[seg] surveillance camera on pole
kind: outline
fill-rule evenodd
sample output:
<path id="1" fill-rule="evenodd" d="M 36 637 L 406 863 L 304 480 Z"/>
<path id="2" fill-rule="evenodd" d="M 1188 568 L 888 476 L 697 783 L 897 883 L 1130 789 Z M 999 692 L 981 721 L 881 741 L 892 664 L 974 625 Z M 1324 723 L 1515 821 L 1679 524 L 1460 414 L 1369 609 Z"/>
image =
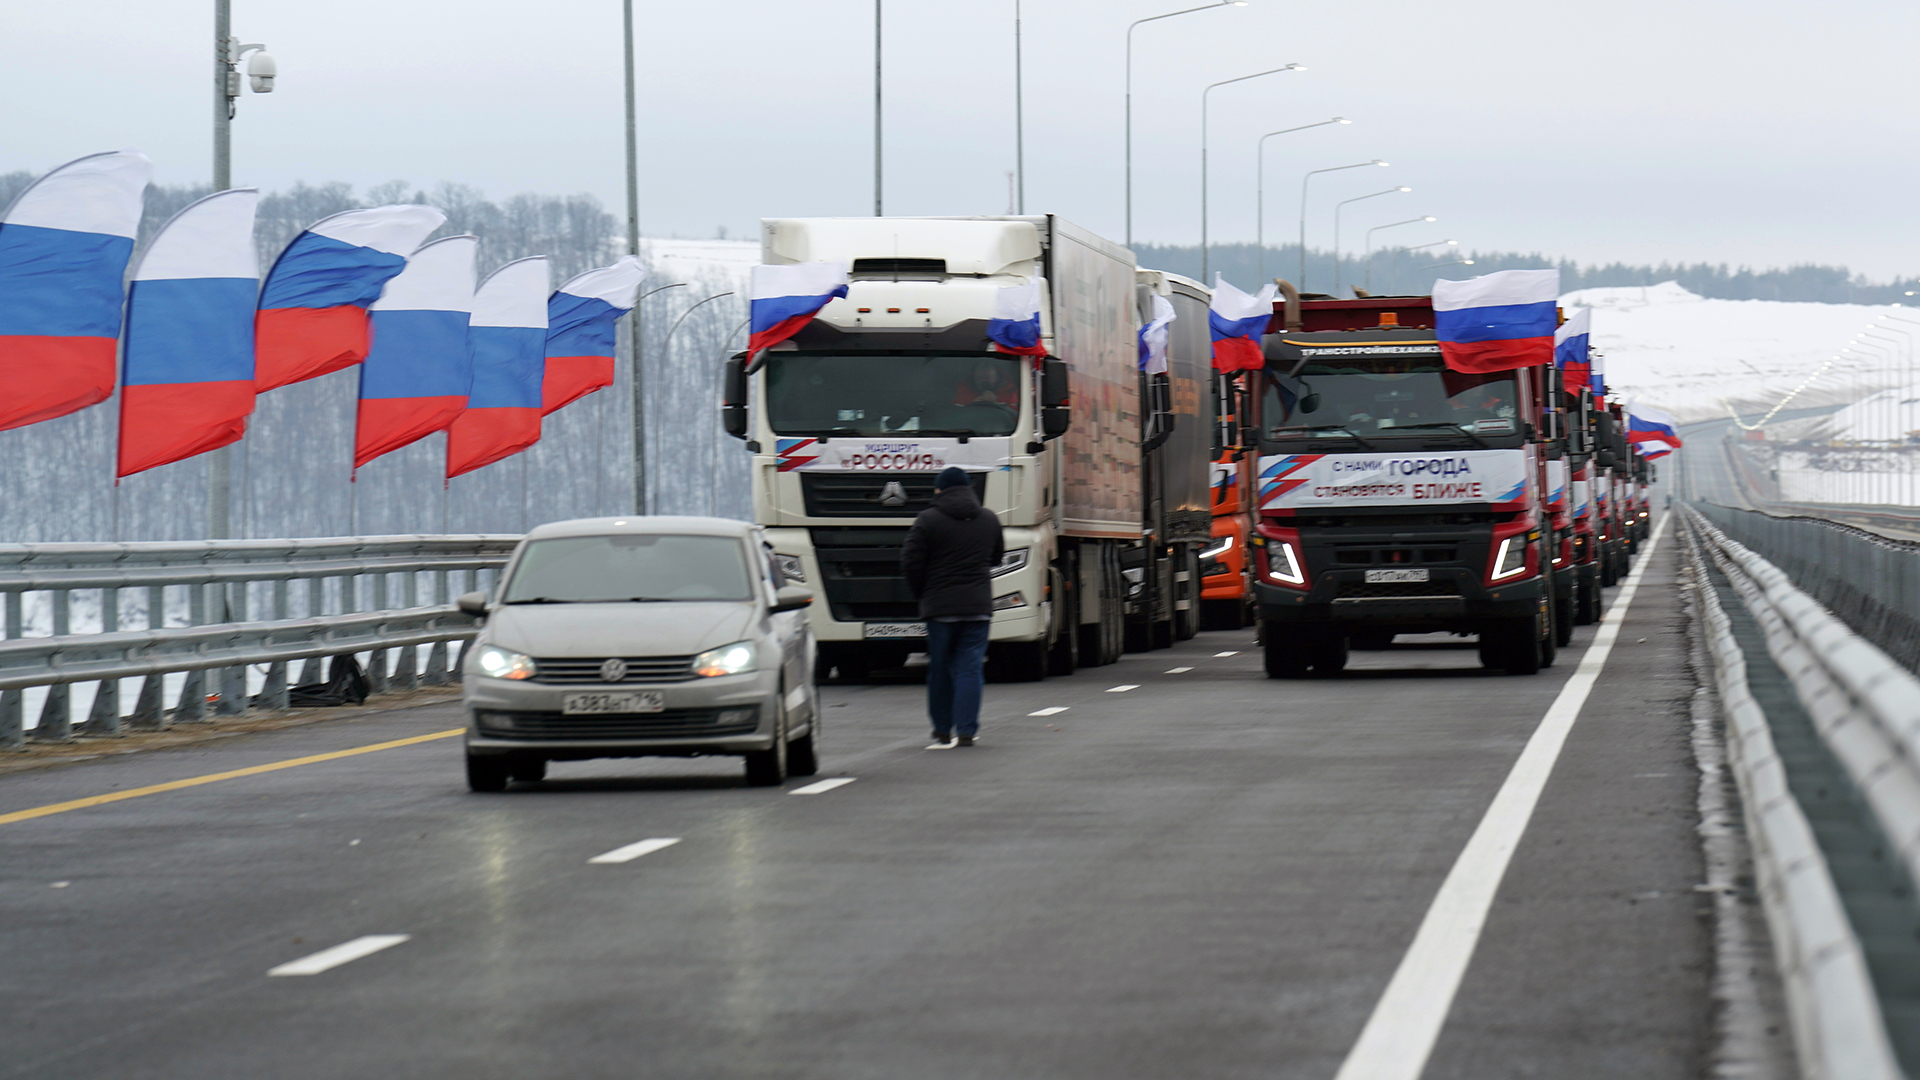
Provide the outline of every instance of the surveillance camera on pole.
<path id="1" fill-rule="evenodd" d="M 273 58 L 263 50 L 263 46 L 250 46 L 261 50 L 252 55 L 248 62 L 247 71 L 253 93 L 272 93 L 277 72 L 277 66 Z"/>

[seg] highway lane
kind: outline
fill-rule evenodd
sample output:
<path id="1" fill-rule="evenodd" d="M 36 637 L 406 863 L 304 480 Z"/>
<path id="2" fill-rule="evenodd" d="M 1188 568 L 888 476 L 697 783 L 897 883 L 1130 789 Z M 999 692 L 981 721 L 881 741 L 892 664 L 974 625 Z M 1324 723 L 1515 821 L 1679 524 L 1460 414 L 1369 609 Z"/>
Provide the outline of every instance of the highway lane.
<path id="1" fill-rule="evenodd" d="M 857 778 L 816 796 L 741 787 L 733 761 L 559 763 L 548 782 L 489 797 L 465 793 L 452 737 L 0 825 L 0 1002 L 9 1020 L 0 1076 L 1004 1077 L 1330 1077 L 1349 1051 L 1457 855 L 1579 657 L 1577 647 L 1535 679 L 1482 674 L 1472 648 L 1437 639 L 1361 654 L 1345 679 L 1267 681 L 1248 632 L 1214 635 L 1044 684 L 990 686 L 982 746 L 928 751 L 917 684 L 823 687 L 830 723 L 824 777 Z M 1427 1076 L 1692 1077 L 1708 1044 L 1708 928 L 1700 916 L 1684 665 L 1670 545 L 1656 556 L 1613 655 L 1563 752 L 1509 870 Z M 453 729 L 458 710 L 436 706 L 0 778 L 0 813 Z M 407 939 L 313 975 L 269 977 L 268 970 L 373 934 Z M 621 863 L 588 860 L 647 839 L 679 840 Z"/>

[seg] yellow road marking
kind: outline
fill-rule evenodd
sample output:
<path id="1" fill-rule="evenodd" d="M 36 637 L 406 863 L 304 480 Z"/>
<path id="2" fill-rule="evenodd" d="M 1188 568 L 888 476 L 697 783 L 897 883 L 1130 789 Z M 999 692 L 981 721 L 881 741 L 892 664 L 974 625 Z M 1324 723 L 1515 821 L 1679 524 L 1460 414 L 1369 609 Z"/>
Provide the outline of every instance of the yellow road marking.
<path id="1" fill-rule="evenodd" d="M 462 735 L 466 729 L 458 728 L 439 732 L 216 773 L 0 814 L 0 825 L 191 787 L 412 745 Z"/>

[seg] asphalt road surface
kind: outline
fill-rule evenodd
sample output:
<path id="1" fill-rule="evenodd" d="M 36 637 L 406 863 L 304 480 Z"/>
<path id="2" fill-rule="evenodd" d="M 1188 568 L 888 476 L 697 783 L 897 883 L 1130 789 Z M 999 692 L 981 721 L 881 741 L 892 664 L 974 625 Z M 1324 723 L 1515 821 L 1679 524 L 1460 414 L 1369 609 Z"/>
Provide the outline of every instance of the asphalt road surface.
<path id="1" fill-rule="evenodd" d="M 463 786 L 456 705 L 430 706 L 0 777 L 0 1077 L 926 1078 L 1330 1078 L 1341 1068 L 1456 860 L 1595 633 L 1585 626 L 1554 668 L 1534 678 L 1483 674 L 1471 643 L 1433 637 L 1355 656 L 1343 679 L 1266 680 L 1250 632 L 1216 633 L 1061 680 L 989 687 L 979 747 L 929 750 L 920 687 L 909 679 L 825 688 L 828 790 L 746 788 L 735 760 L 557 763 L 548 781 L 481 796 Z M 1696 1077 L 1709 1051 L 1710 931 L 1700 881 L 1682 617 L 1673 593 L 1676 547 L 1669 538 L 1653 561 L 1507 867 L 1423 1075 L 1432 1078 Z M 17 811 L 409 739 L 417 741 L 22 819 Z"/>

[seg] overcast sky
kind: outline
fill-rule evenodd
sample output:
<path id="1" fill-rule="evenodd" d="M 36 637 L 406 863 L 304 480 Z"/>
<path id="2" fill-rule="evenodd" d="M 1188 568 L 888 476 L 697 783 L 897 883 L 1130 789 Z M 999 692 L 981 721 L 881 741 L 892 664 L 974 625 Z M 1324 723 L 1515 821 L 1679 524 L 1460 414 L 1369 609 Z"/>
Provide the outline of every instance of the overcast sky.
<path id="1" fill-rule="evenodd" d="M 1845 263 L 1876 278 L 1920 272 L 1916 53 L 1920 4 L 1767 0 L 1492 0 L 1250 3 L 1142 25 L 1135 38 L 1135 239 L 1190 244 L 1200 237 L 1200 97 L 1205 84 L 1295 62 L 1309 68 L 1216 89 L 1211 119 L 1212 235 L 1216 243 L 1253 240 L 1255 143 L 1261 133 L 1343 115 L 1355 121 L 1269 140 L 1268 239 L 1290 240 L 1298 226 L 1301 173 L 1380 157 L 1392 164 L 1317 177 L 1309 210 L 1309 243 L 1331 244 L 1333 202 L 1403 184 L 1415 189 L 1347 207 L 1346 247 L 1365 227 L 1431 213 L 1441 221 L 1381 235 L 1415 244 L 1454 236 L 1466 247 L 1531 250 L 1588 261 L 1710 260 L 1752 264 Z M 282 73 L 276 93 L 244 96 L 235 125 L 235 183 L 274 188 L 305 180 L 467 182 L 498 198 L 522 191 L 595 193 L 617 211 L 624 197 L 619 0 L 233 0 L 235 33 L 269 45 Z M 751 236 L 759 217 L 871 212 L 873 0 L 637 1 L 642 227 L 651 234 Z M 90 0 L 61 4 L 7 3 L 0 48 L 0 170 L 40 170 L 95 150 L 137 146 L 154 158 L 161 183 L 205 180 L 209 167 L 211 0 Z M 886 211 L 901 214 L 1005 213 L 1014 160 L 1013 0 L 886 0 Z M 1123 45 L 1127 22 L 1202 0 L 1025 0 L 1027 210 L 1059 213 L 1117 239 L 1123 232 Z"/>

